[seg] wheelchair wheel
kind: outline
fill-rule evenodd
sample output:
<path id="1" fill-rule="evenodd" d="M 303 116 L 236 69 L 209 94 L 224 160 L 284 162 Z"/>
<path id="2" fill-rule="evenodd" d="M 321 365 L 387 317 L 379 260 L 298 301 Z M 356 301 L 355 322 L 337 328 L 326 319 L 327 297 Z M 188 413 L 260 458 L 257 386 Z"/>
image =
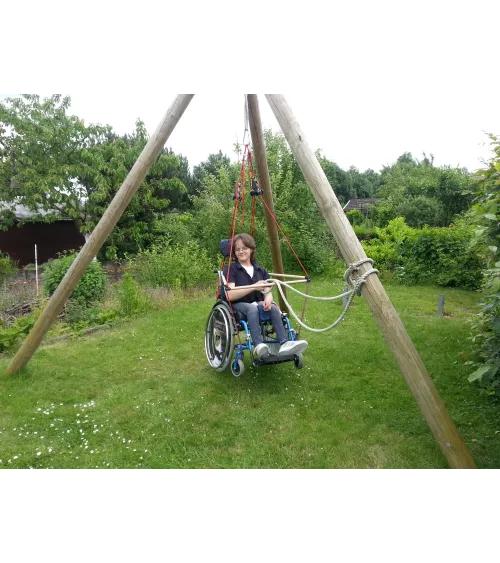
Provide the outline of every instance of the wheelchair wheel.
<path id="1" fill-rule="evenodd" d="M 294 358 L 294 364 L 297 369 L 302 369 L 304 366 L 304 358 L 302 353 L 298 353 Z"/>
<path id="2" fill-rule="evenodd" d="M 235 329 L 233 319 L 228 305 L 222 301 L 218 301 L 214 306 L 211 311 L 207 322 L 205 334 L 205 351 L 209 363 L 215 370 L 220 372 L 225 370 L 231 361 L 234 350 L 234 341 Z"/>
<path id="3" fill-rule="evenodd" d="M 245 366 L 243 361 L 239 359 L 234 361 L 231 364 L 231 369 L 232 373 L 235 377 L 239 377 L 243 374 L 245 370 Z"/>

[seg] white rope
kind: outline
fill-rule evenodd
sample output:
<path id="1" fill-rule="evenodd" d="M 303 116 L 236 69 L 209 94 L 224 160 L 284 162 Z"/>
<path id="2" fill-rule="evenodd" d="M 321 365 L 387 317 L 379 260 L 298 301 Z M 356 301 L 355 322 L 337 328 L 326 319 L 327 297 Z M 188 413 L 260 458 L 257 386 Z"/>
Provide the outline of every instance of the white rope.
<path id="1" fill-rule="evenodd" d="M 326 332 L 331 329 L 336 327 L 345 317 L 354 297 L 354 291 L 350 292 L 349 298 L 343 312 L 338 319 L 329 326 L 325 328 L 313 328 L 307 325 L 302 321 L 299 318 L 288 301 L 285 296 L 282 288 L 281 283 L 277 285 L 278 289 L 285 304 L 295 320 L 299 323 L 300 326 L 311 332 Z"/>
<path id="2" fill-rule="evenodd" d="M 372 268 L 356 279 L 352 281 L 351 274 L 359 270 L 359 266 L 367 262 L 373 264 L 373 260 L 367 258 L 350 265 L 344 276 L 344 280 L 353 288 L 337 296 L 333 297 L 319 297 L 306 294 L 296 289 L 292 286 L 280 280 L 271 278 L 267 282 L 277 286 L 283 301 L 292 315 L 299 325 L 309 331 L 317 333 L 327 332 L 335 327 L 345 318 L 354 298 L 356 294 L 360 295 L 362 286 L 366 281 L 367 277 L 372 274 L 378 273 L 378 270 Z M 299 318 L 286 298 L 282 286 L 302 296 L 306 299 L 311 299 L 321 301 L 332 301 L 340 299 L 345 296 L 349 296 L 344 309 L 339 318 L 326 328 L 320 329 L 316 329 L 308 326 Z"/>
<path id="3" fill-rule="evenodd" d="M 244 95 L 244 125 L 243 146 L 244 148 L 245 144 L 247 135 L 249 132 L 249 112 L 248 99 L 247 95 Z"/>
<path id="4" fill-rule="evenodd" d="M 342 298 L 346 295 L 349 295 L 355 291 L 352 289 L 346 292 L 334 297 L 322 297 L 306 294 L 298 290 L 293 286 L 277 279 L 272 278 L 266 281 L 266 283 L 272 283 L 277 286 L 284 286 L 288 289 L 307 299 L 311 299 L 321 301 L 332 301 L 337 300 Z M 271 288 L 268 292 L 273 290 Z"/>

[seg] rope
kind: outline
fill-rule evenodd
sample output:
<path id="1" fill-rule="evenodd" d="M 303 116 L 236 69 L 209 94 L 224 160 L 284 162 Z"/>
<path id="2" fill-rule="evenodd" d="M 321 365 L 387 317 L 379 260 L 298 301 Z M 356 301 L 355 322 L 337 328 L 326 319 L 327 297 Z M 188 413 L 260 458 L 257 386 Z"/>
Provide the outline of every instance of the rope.
<path id="1" fill-rule="evenodd" d="M 276 218 L 263 198 L 261 200 L 268 212 L 279 229 L 300 266 L 304 272 L 305 276 L 309 278 L 309 274 L 300 260 L 291 243 L 279 224 Z"/>
<path id="2" fill-rule="evenodd" d="M 326 332 L 332 329 L 340 323 L 345 317 L 351 304 L 355 294 L 352 290 L 345 294 L 349 294 L 349 298 L 345 308 L 340 317 L 333 323 L 329 326 L 325 328 L 321 329 L 317 329 L 310 327 L 303 322 L 299 318 L 287 300 L 281 287 L 282 283 L 280 281 L 277 285 L 280 293 L 291 314 L 300 326 L 312 332 L 319 333 Z M 337 296 L 341 298 L 344 296 L 343 295 Z M 313 296 L 308 296 L 309 298 L 313 298 Z M 287 287 L 291 289 L 291 285 Z M 314 299 L 322 299 L 316 297 Z M 321 300 L 325 300 L 324 298 Z"/>
<path id="3" fill-rule="evenodd" d="M 304 321 L 307 303 L 307 298 L 305 298 L 303 304 L 301 315 L 300 319 L 302 323 Z M 306 292 L 307 296 L 309 296 L 310 282 L 311 281 L 307 281 L 306 286 Z M 302 328 L 300 324 L 299 327 L 297 334 L 297 339 L 300 339 L 300 335 Z"/>
<path id="4" fill-rule="evenodd" d="M 291 285 L 276 279 L 265 280 L 277 286 L 283 300 L 292 315 L 299 325 L 307 330 L 317 333 L 327 332 L 335 327 L 344 320 L 356 294 L 361 296 L 361 291 L 362 285 L 366 283 L 368 276 L 379 271 L 372 268 L 353 281 L 350 276 L 354 272 L 359 270 L 359 266 L 367 262 L 373 264 L 373 260 L 369 259 L 364 259 L 350 265 L 343 278 L 353 289 L 334 297 L 319 297 L 306 294 L 298 290 Z M 302 296 L 306 299 L 312 299 L 320 301 L 332 301 L 340 299 L 348 295 L 348 299 L 343 311 L 338 319 L 326 328 L 320 329 L 316 329 L 308 326 L 299 318 L 286 298 L 283 291 L 282 286 Z"/>
<path id="5" fill-rule="evenodd" d="M 244 95 L 244 128 L 243 141 L 243 145 L 245 145 L 246 138 L 248 133 L 249 133 L 249 111 L 248 100 L 247 95 Z"/>
<path id="6" fill-rule="evenodd" d="M 365 258 L 358 261 L 354 263 L 350 264 L 344 275 L 344 281 L 353 288 L 355 282 L 353 282 L 351 277 L 353 273 L 358 271 L 360 266 L 366 263 L 373 265 L 373 260 L 369 258 Z M 361 295 L 361 287 L 366 280 L 368 276 L 374 273 L 380 273 L 377 269 L 372 268 L 366 272 L 357 279 L 362 281 L 357 290 L 359 295 Z"/>

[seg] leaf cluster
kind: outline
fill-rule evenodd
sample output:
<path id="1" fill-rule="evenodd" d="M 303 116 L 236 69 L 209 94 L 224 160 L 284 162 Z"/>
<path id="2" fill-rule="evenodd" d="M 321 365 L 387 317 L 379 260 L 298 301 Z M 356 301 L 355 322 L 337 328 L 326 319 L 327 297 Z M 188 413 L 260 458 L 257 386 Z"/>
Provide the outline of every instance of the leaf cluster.
<path id="1" fill-rule="evenodd" d="M 486 167 L 476 173 L 478 180 L 475 205 L 473 206 L 476 243 L 482 243 L 486 248 L 487 268 L 484 273 L 484 283 L 482 289 L 482 298 L 479 304 L 481 309 L 473 322 L 471 339 L 474 347 L 476 371 L 469 376 L 469 381 L 477 381 L 492 394 L 498 394 L 500 387 L 500 139 L 494 135 L 490 135 L 490 139 L 493 153 L 491 158 Z"/>
<path id="2" fill-rule="evenodd" d="M 106 291 L 107 277 L 101 265 L 98 261 L 94 260 L 90 264 L 69 298 L 83 306 L 88 306 L 100 300 L 104 297 Z M 43 273 L 43 283 L 44 289 L 48 296 L 52 295 L 60 284 L 64 277 L 76 258 L 76 254 L 72 253 L 67 253 L 58 258 L 47 263 Z"/>

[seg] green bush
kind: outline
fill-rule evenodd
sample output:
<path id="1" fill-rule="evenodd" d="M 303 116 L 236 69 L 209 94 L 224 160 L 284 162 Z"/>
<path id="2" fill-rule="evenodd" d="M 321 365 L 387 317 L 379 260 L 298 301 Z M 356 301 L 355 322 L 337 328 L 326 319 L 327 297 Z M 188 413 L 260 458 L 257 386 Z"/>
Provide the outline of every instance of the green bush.
<path id="1" fill-rule="evenodd" d="M 118 315 L 117 311 L 110 309 L 104 309 L 100 307 L 92 306 L 87 306 L 76 301 L 70 301 L 67 307 L 65 320 L 72 325 L 79 325 L 80 327 L 89 326 L 97 326 L 114 320 Z"/>
<path id="2" fill-rule="evenodd" d="M 375 228 L 375 233 L 378 238 L 362 242 L 364 248 L 368 257 L 374 260 L 375 267 L 380 270 L 394 270 L 402 264 L 401 252 L 405 240 L 412 229 L 407 226 L 403 218 L 399 217 L 390 221 L 385 228 Z"/>
<path id="3" fill-rule="evenodd" d="M 468 377 L 470 381 L 479 381 L 481 386 L 487 388 L 490 394 L 500 394 L 500 139 L 496 136 L 490 135 L 493 152 L 492 157 L 486 168 L 476 172 L 478 180 L 475 205 L 473 206 L 476 241 L 484 246 L 488 270 L 484 271 L 484 283 L 482 289 L 481 311 L 475 319 L 472 331 L 472 339 L 476 361 L 477 370 Z"/>
<path id="4" fill-rule="evenodd" d="M 426 227 L 410 231 L 401 249 L 401 259 L 403 266 L 400 270 L 399 275 L 401 280 L 408 283 L 422 283 L 429 282 L 448 287 L 460 287 L 468 289 L 477 289 L 481 286 L 483 277 L 482 270 L 485 265 L 481 256 L 471 245 L 473 234 L 472 229 L 458 228 L 439 228 Z"/>
<path id="5" fill-rule="evenodd" d="M 372 206 L 371 211 L 371 217 L 374 224 L 381 228 L 386 226 L 389 222 L 397 217 L 396 211 L 392 202 L 387 200 L 382 200 Z"/>
<path id="6" fill-rule="evenodd" d="M 479 304 L 482 312 L 475 316 L 472 326 L 472 341 L 474 349 L 476 370 L 469 377 L 469 381 L 479 381 L 481 386 L 487 388 L 492 395 L 500 392 L 500 261 L 497 267 L 485 273 L 485 282 L 483 286 L 483 298 Z"/>
<path id="7" fill-rule="evenodd" d="M 193 242 L 188 242 L 187 244 L 161 247 L 156 246 L 151 249 L 141 252 L 134 258 L 129 261 L 127 268 L 132 275 L 141 285 L 154 288 L 163 287 L 184 289 L 206 283 L 214 280 L 214 270 L 216 266 L 209 257 L 207 252 Z"/>
<path id="8" fill-rule="evenodd" d="M 360 225 L 363 223 L 364 219 L 363 213 L 358 209 L 353 209 L 345 213 L 351 225 Z"/>
<path id="9" fill-rule="evenodd" d="M 80 280 L 71 296 L 72 300 L 87 306 L 102 299 L 104 297 L 106 290 L 107 277 L 100 263 L 93 260 Z M 76 257 L 76 254 L 66 254 L 48 263 L 45 267 L 43 275 L 43 281 L 44 289 L 49 297 L 53 294 L 69 269 Z"/>
<path id="10" fill-rule="evenodd" d="M 149 296 L 140 291 L 134 278 L 128 273 L 126 273 L 122 282 L 115 285 L 118 300 L 119 308 L 118 312 L 123 316 L 130 316 L 148 311 L 153 309 L 152 301 Z"/>
<path id="11" fill-rule="evenodd" d="M 8 328 L 0 328 L 0 353 L 5 352 L 11 352 L 16 349 L 33 327 L 36 321 L 36 315 L 33 314 L 28 317 L 20 317 Z"/>
<path id="12" fill-rule="evenodd" d="M 0 252 L 0 283 L 2 283 L 9 277 L 15 274 L 17 270 L 16 264 L 10 259 L 10 257 Z"/>
<path id="13" fill-rule="evenodd" d="M 374 239 L 378 237 L 376 228 L 365 226 L 367 225 L 354 225 L 353 229 L 359 241 L 366 240 L 370 240 Z"/>
<path id="14" fill-rule="evenodd" d="M 166 214 L 154 222 L 153 227 L 153 232 L 156 240 L 163 238 L 167 243 L 177 245 L 186 244 L 192 239 L 192 235 L 190 231 L 190 225 L 192 221 L 192 216 L 188 214 Z"/>
<path id="15" fill-rule="evenodd" d="M 443 204 L 435 198 L 420 195 L 413 197 L 409 197 L 395 206 L 395 212 L 397 216 L 404 217 L 406 224 L 415 228 L 421 228 L 425 225 L 434 226 L 445 226 L 445 210 Z"/>
<path id="16" fill-rule="evenodd" d="M 368 256 L 373 259 L 378 269 L 396 271 L 399 281 L 412 284 L 425 283 L 435 283 L 442 286 L 461 287 L 469 289 L 476 289 L 481 286 L 484 263 L 481 253 L 471 245 L 473 234 L 472 229 L 462 224 L 455 227 L 441 228 L 425 227 L 421 229 L 414 229 L 407 226 L 402 217 L 391 220 L 385 229 L 376 228 L 378 239 L 362 242 Z"/>

